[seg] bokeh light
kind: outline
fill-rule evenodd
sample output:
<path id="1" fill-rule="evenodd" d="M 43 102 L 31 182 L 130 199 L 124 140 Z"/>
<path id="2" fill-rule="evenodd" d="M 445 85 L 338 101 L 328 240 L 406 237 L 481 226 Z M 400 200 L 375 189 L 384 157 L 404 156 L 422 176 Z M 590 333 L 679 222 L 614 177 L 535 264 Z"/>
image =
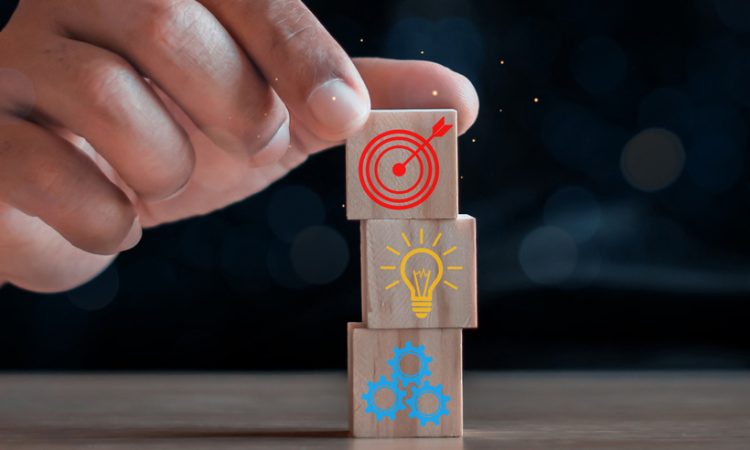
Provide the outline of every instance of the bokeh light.
<path id="1" fill-rule="evenodd" d="M 349 262 L 349 249 L 347 243 L 341 234 L 334 229 L 326 226 L 313 226 L 302 231 L 295 239 L 291 248 L 291 258 L 294 269 L 301 279 L 313 284 L 327 284 L 337 279 L 345 270 Z"/>
<path id="2" fill-rule="evenodd" d="M 674 182 L 682 172 L 685 162 L 685 153 L 680 138 L 669 130 L 662 128 L 650 128 L 640 132 L 627 142 L 622 152 L 621 161 L 621 169 L 628 182 L 634 187 L 640 190 L 650 192 L 657 191 L 665 188 Z"/>
<path id="3" fill-rule="evenodd" d="M 741 33 L 750 32 L 750 3 L 746 0 L 714 0 L 716 12 L 722 23 L 734 31 Z"/>
<path id="4" fill-rule="evenodd" d="M 299 185 L 292 185 L 284 187 L 273 193 L 269 202 L 267 213 L 268 223 L 274 234 L 284 242 L 290 243 L 299 232 L 310 226 L 323 224 L 325 219 L 325 211 L 321 197 L 307 187 Z"/>
<path id="5" fill-rule="evenodd" d="M 300 278 L 292 264 L 289 245 L 278 241 L 273 241 L 269 246 L 266 258 L 267 269 L 270 276 L 278 285 L 288 289 L 302 289 L 309 284 Z"/>
<path id="6" fill-rule="evenodd" d="M 113 264 L 98 276 L 89 282 L 77 288 L 67 292 L 67 297 L 72 304 L 81 309 L 87 311 L 98 311 L 110 305 L 114 300 L 118 292 L 119 286 L 119 279 L 117 270 L 115 265 Z"/>
<path id="7" fill-rule="evenodd" d="M 601 220 L 601 208 L 599 203 L 591 192 L 583 188 L 574 186 L 567 186 L 558 190 L 547 199 L 544 206 L 544 220 L 545 224 L 559 228 L 567 232 L 578 243 L 587 241 L 596 233 L 599 228 Z"/>
<path id="8" fill-rule="evenodd" d="M 533 282 L 546 285 L 553 285 L 565 282 L 573 273 L 576 267 L 578 256 L 577 246 L 573 238 L 566 232 L 556 227 L 543 226 L 534 230 L 525 237 L 521 243 L 519 250 L 518 259 L 521 267 L 526 276 Z"/>

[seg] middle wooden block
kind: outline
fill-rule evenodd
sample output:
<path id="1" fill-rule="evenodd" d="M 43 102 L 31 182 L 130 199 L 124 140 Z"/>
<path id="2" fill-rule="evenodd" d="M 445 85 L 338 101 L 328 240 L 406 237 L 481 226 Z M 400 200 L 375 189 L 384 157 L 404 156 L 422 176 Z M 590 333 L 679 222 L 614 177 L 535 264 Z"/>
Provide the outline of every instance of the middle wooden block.
<path id="1" fill-rule="evenodd" d="M 447 328 L 477 328 L 476 263 L 476 234 L 474 217 L 460 214 L 456 220 L 370 220 L 361 222 L 361 249 L 363 321 L 368 328 L 379 329 Z"/>

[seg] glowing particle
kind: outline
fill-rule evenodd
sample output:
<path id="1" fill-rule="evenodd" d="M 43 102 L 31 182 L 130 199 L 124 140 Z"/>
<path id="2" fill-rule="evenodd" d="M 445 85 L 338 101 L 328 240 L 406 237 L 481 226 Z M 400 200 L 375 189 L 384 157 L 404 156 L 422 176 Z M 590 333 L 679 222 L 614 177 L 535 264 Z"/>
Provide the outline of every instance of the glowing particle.
<path id="1" fill-rule="evenodd" d="M 420 50 L 420 54 L 424 55 L 425 53 L 425 51 L 424 50 Z"/>
<path id="2" fill-rule="evenodd" d="M 333 96 L 331 97 L 332 101 L 336 101 L 337 100 L 336 96 Z"/>
<path id="3" fill-rule="evenodd" d="M 477 142 L 476 141 L 476 138 L 472 138 L 471 141 L 473 143 Z"/>
<path id="4" fill-rule="evenodd" d="M 533 100 L 534 103 L 539 103 L 539 99 L 538 97 L 534 97 Z"/>
<path id="5" fill-rule="evenodd" d="M 365 41 L 364 40 L 363 38 L 359 38 L 361 39 L 359 40 L 361 43 Z"/>
<path id="6" fill-rule="evenodd" d="M 433 90 L 432 93 L 433 96 L 437 96 L 438 95 L 438 91 L 437 90 Z"/>
<path id="7" fill-rule="evenodd" d="M 501 58 L 499 61 L 500 66 L 501 65 L 504 65 L 505 63 L 504 59 Z"/>

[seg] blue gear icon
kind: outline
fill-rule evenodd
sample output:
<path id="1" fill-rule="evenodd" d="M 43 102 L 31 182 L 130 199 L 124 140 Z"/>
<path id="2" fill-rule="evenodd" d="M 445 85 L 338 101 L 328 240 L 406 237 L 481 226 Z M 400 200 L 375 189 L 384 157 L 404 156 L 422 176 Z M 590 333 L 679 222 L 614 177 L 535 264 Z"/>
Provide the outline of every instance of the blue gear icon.
<path id="1" fill-rule="evenodd" d="M 427 422 L 431 422 L 435 425 L 439 425 L 440 417 L 445 415 L 449 415 L 449 411 L 446 406 L 447 402 L 450 400 L 450 396 L 443 394 L 443 388 L 442 383 L 432 387 L 428 381 L 426 381 L 422 387 L 417 387 L 412 390 L 412 396 L 405 401 L 410 407 L 409 418 L 417 418 L 420 422 L 420 426 L 426 426 Z M 438 408 L 432 413 L 428 414 L 419 410 L 419 399 L 426 394 L 434 395 L 438 401 Z"/>
<path id="2" fill-rule="evenodd" d="M 406 392 L 400 389 L 396 380 L 392 381 L 387 380 L 385 376 L 381 376 L 380 380 L 377 382 L 368 381 L 368 392 L 362 395 L 362 399 L 368 403 L 364 413 L 374 413 L 379 423 L 385 416 L 395 422 L 397 412 L 406 409 L 404 403 L 404 399 Z M 387 389 L 392 391 L 394 399 L 393 404 L 387 408 L 382 408 L 377 405 L 375 401 L 375 394 L 382 389 Z"/>
<path id="3" fill-rule="evenodd" d="M 432 357 L 426 355 L 424 345 L 415 348 L 410 341 L 407 341 L 403 348 L 394 347 L 394 358 L 388 361 L 388 365 L 393 369 L 393 377 L 394 381 L 400 381 L 405 387 L 413 383 L 417 386 L 421 385 L 423 378 L 428 377 L 432 374 L 427 366 L 432 362 Z M 419 367 L 416 373 L 412 374 L 407 374 L 402 371 L 401 364 L 402 359 L 409 355 L 415 355 L 419 360 Z"/>

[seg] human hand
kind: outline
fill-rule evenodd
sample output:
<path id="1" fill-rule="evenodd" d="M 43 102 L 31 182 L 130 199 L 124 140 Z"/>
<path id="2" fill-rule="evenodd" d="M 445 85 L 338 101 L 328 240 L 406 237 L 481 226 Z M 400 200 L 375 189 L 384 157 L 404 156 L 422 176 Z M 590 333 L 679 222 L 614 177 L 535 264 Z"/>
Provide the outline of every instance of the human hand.
<path id="1" fill-rule="evenodd" d="M 258 192 L 317 152 L 337 145 L 365 122 L 371 105 L 375 108 L 457 108 L 461 133 L 477 118 L 477 96 L 469 80 L 439 65 L 422 61 L 398 61 L 368 58 L 351 60 L 311 13 L 297 0 L 23 0 L 0 36 L 0 285 L 5 280 L 27 289 L 46 292 L 65 290 L 85 282 L 106 267 L 118 252 L 134 247 L 140 239 L 142 228 L 213 211 Z"/>

